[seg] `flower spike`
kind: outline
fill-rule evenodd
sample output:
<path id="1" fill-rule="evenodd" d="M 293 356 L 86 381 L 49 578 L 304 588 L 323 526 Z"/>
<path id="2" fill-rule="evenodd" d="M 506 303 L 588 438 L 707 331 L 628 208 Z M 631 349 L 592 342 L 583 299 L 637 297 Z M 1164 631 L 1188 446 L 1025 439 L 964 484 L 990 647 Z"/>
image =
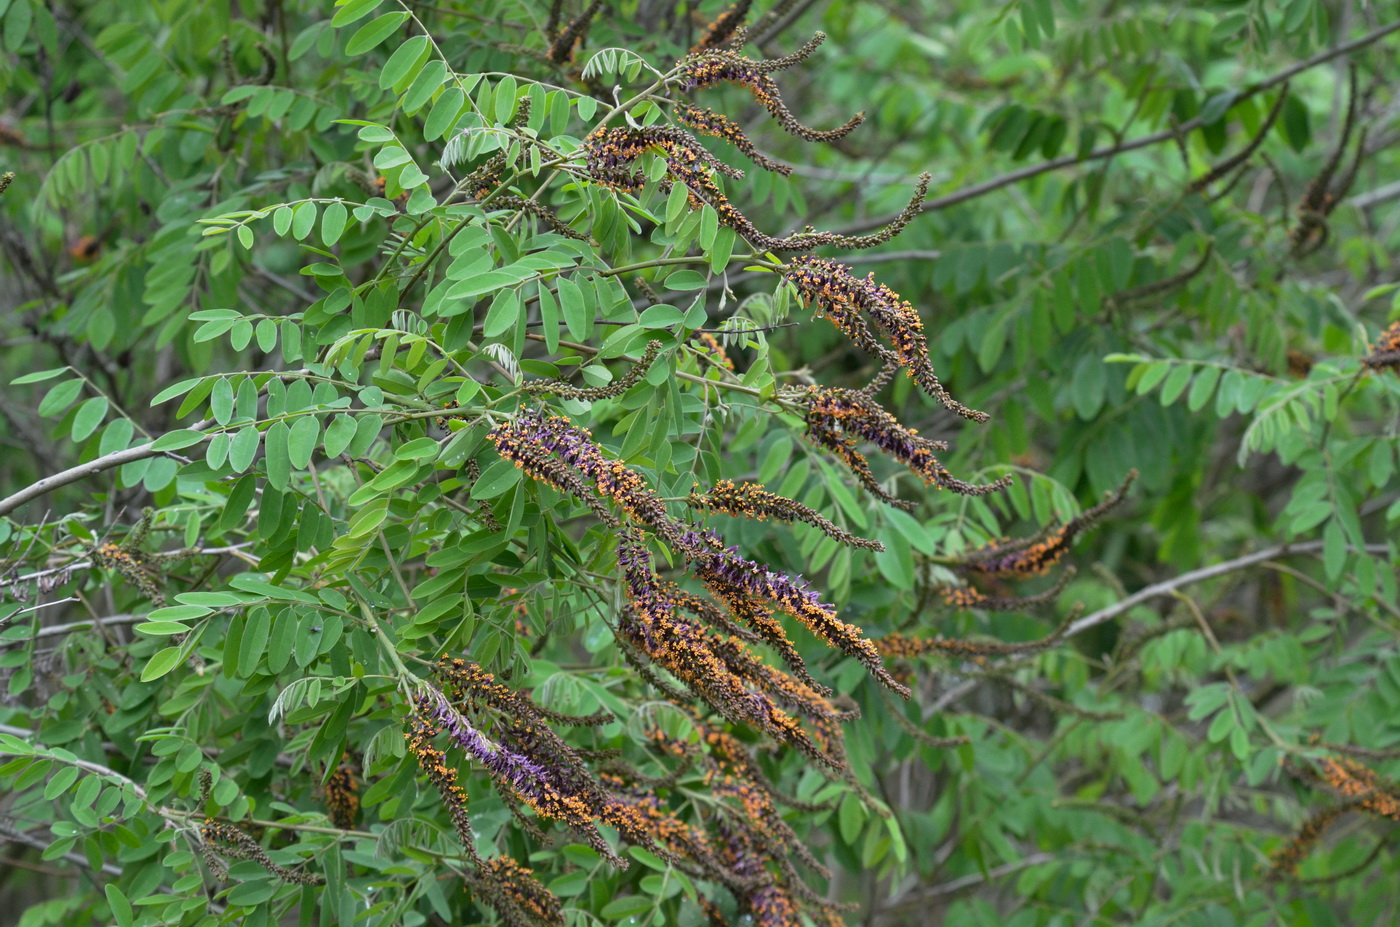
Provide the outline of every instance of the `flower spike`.
<path id="1" fill-rule="evenodd" d="M 826 131 L 812 129 L 799 122 L 786 106 L 771 75 L 775 71 L 794 66 L 812 54 L 825 39 L 825 34 L 819 32 L 795 54 L 767 61 L 755 61 L 728 49 L 709 49 L 688 56 L 680 61 L 679 70 L 686 89 L 700 89 L 724 82 L 733 83 L 748 89 L 758 103 L 764 107 L 783 128 L 792 134 L 809 141 L 835 141 L 850 133 L 864 121 L 864 112 L 858 113 L 840 127 Z"/>
<path id="2" fill-rule="evenodd" d="M 1022 576 L 1043 574 L 1063 557 L 1077 536 L 1087 530 L 1125 499 L 1127 491 L 1138 475 L 1137 470 L 1130 470 L 1118 488 L 1106 494 L 1103 500 L 1057 528 L 1026 538 L 1010 541 L 994 542 L 970 553 L 962 565 L 965 571 L 1000 577 Z"/>
<path id="3" fill-rule="evenodd" d="M 1001 490 L 1011 482 L 1009 475 L 987 484 L 972 484 L 954 478 L 933 454 L 946 449 L 945 444 L 923 438 L 913 430 L 900 425 L 895 418 L 863 393 L 851 390 L 811 387 L 806 390 L 808 437 L 815 443 L 831 451 L 842 460 L 872 493 L 884 501 L 891 502 L 892 498 L 879 487 L 864 457 L 853 448 L 857 439 L 868 440 L 907 466 L 930 485 L 962 495 L 980 496 Z"/>
<path id="4" fill-rule="evenodd" d="M 928 345 L 921 318 L 913 306 L 884 284 L 876 283 L 872 274 L 863 279 L 856 278 L 846 266 L 822 257 L 801 256 L 792 259 L 784 275 L 795 287 L 805 302 L 821 311 L 858 346 L 880 359 L 888 358 L 892 353 L 879 345 L 866 324 L 868 320 L 892 342 L 894 359 L 929 395 L 960 416 L 976 422 L 986 422 L 988 414 L 967 408 L 953 399 L 939 381 L 928 354 Z"/>
<path id="5" fill-rule="evenodd" d="M 785 523 L 802 522 L 816 528 L 829 537 L 849 546 L 877 551 L 885 550 L 881 542 L 858 537 L 842 529 L 810 508 L 791 499 L 765 491 L 761 485 L 722 480 L 707 492 L 701 493 L 697 484 L 690 493 L 688 503 L 692 508 L 714 510 L 735 516 L 762 520 L 768 517 Z"/>

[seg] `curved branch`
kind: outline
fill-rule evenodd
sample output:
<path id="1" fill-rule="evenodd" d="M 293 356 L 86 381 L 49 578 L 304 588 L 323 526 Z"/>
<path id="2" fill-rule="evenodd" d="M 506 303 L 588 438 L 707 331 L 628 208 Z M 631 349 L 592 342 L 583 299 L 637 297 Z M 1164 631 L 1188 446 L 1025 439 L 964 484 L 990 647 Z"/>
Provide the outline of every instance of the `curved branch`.
<path id="1" fill-rule="evenodd" d="M 1172 594 L 1181 587 L 1204 581 L 1288 555 L 1318 553 L 1323 549 L 1323 541 L 1310 541 L 1300 543 L 1279 545 L 1179 575 L 1145 587 L 1121 600 L 1070 623 L 1060 637 L 1063 641 L 1107 622 L 1136 606 L 1155 597 Z M 928 714 L 935 715 L 978 687 L 984 677 L 966 678 L 941 694 L 931 707 Z M 1364 547 L 1366 553 L 1387 554 L 1391 551 L 1388 545 L 1374 544 Z"/>
<path id="2" fill-rule="evenodd" d="M 1295 544 L 1283 544 L 1179 575 L 1145 587 L 1114 604 L 1101 609 L 1071 623 L 1063 636 L 1068 638 L 1107 622 L 1143 602 L 1156 597 L 1170 594 L 1181 587 L 1240 570 L 1284 555 L 1316 553 L 1323 549 L 1323 541 L 1309 541 Z M 1388 545 L 1366 545 L 1365 551 L 1369 553 L 1389 553 Z"/>
<path id="3" fill-rule="evenodd" d="M 0 501 L 0 516 L 6 515 L 17 508 L 60 487 L 126 464 L 167 453 L 161 450 L 153 450 L 153 442 L 105 455 L 40 480 L 9 496 Z M 204 435 L 199 444 L 210 439 L 213 435 Z"/>
<path id="4" fill-rule="evenodd" d="M 1205 123 L 1199 116 L 1172 128 L 1094 150 L 1083 156 L 1067 156 L 1016 170 L 943 196 L 927 200 L 922 205 L 920 212 L 936 211 L 968 201 L 1027 179 L 1064 168 L 1112 157 L 1122 153 L 1152 146 L 1199 128 Z M 1381 27 L 1359 38 L 1325 50 L 1242 89 L 1231 103 L 1231 107 L 1253 96 L 1286 82 L 1300 73 L 1374 43 L 1399 30 L 1400 20 Z M 862 220 L 837 230 L 838 234 L 847 235 L 869 230 L 887 224 L 894 217 L 888 216 Z"/>

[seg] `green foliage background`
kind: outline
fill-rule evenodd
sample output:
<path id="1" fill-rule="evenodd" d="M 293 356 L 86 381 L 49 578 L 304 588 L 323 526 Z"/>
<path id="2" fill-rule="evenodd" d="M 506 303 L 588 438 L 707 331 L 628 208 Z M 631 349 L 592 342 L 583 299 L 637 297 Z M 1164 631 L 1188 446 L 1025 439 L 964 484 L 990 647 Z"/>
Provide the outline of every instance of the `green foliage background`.
<path id="1" fill-rule="evenodd" d="M 618 720 L 568 737 L 660 775 L 647 727 L 686 736 L 691 723 L 618 654 L 616 537 L 566 496 L 525 478 L 483 438 L 524 403 L 521 382 L 561 376 L 595 387 L 620 379 L 654 338 L 663 352 L 642 383 L 613 399 L 548 399 L 671 500 L 723 478 L 760 481 L 887 549 L 850 550 L 809 527 L 708 517 L 753 558 L 808 577 L 866 634 L 1032 641 L 1075 618 L 1057 646 L 1017 658 L 896 660 L 916 691 L 902 703 L 797 626 L 791 631 L 816 675 L 861 706 L 846 732 L 853 783 L 738 726 L 770 781 L 817 809 L 783 815 L 833 873 L 817 890 L 851 906 L 850 924 L 1391 924 L 1397 909 L 1394 821 L 1354 812 L 1333 823 L 1293 876 L 1269 880 L 1270 859 L 1328 796 L 1294 769 L 1347 750 L 1385 777 L 1400 774 L 1396 451 L 1400 377 L 1360 363 L 1398 308 L 1396 9 L 1356 2 L 839 1 L 755 4 L 752 56 L 789 54 L 819 28 L 827 44 L 778 82 L 802 122 L 825 128 L 863 109 L 866 124 L 831 146 L 788 137 L 740 87 L 696 92 L 795 172 L 724 181 L 730 198 L 763 230 L 876 228 L 902 207 L 919 172 L 934 175 L 925 210 L 896 241 L 842 259 L 911 299 L 925 320 L 935 370 L 989 425 L 961 422 L 899 379 L 880 396 L 902 422 L 954 445 L 945 462 L 966 480 L 1016 477 L 1007 493 L 972 499 L 933 491 L 871 452 L 878 475 L 916 510 L 881 505 L 803 435 L 788 387 L 864 385 L 876 368 L 772 273 L 777 262 L 657 183 L 620 195 L 586 178 L 578 146 L 595 126 L 667 120 L 664 76 L 722 5 L 618 0 L 601 11 L 569 64 L 550 63 L 545 2 L 0 2 L 0 168 L 17 175 L 1 199 L 0 668 L 0 828 L 4 906 L 24 924 L 430 924 L 493 921 L 455 875 L 464 865 L 447 816 L 401 740 L 408 687 L 440 653 L 468 655 L 558 712 L 613 711 Z M 761 922 L 722 892 L 639 848 L 620 872 L 556 825 L 541 842 L 519 827 L 485 775 L 462 763 L 480 848 L 524 861 L 563 901 L 569 924 L 701 924 L 707 895 L 736 923 Z M 1134 470 L 1141 474 L 1126 503 L 1068 556 L 1079 571 L 1053 605 L 1010 611 L 951 608 L 937 594 L 968 549 L 1072 517 Z M 246 828 L 280 863 L 324 876 L 322 886 L 288 885 L 248 860 L 217 882 L 199 859 L 197 829 L 207 812 Z M 468 175 L 500 151 L 511 194 L 540 201 L 591 242 L 566 238 L 520 207 L 478 203 Z M 358 768 L 360 820 L 349 828 L 329 823 L 324 784 L 345 754 Z M 719 800 L 696 773 L 666 793 L 683 819 Z M 143 585 L 97 552 L 105 542 L 150 567 Z M 717 332 L 738 372 L 720 370 L 694 330 Z M 215 779 L 201 806 L 199 770 Z"/>

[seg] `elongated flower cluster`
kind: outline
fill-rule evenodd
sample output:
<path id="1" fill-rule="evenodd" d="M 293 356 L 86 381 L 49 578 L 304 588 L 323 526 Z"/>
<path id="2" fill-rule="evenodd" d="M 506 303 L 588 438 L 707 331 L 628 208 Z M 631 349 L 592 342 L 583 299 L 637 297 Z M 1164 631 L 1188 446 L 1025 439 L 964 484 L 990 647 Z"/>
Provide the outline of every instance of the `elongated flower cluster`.
<path id="1" fill-rule="evenodd" d="M 727 604 L 734 614 L 746 617 L 755 612 L 755 603 L 762 609 L 770 606 L 795 618 L 825 642 L 861 662 L 876 679 L 905 698 L 910 692 L 887 672 L 878 653 L 860 628 L 838 618 L 833 606 L 822 601 L 818 593 L 810 588 L 802 577 L 774 571 L 741 556 L 734 547 L 722 547 L 722 541 L 711 531 L 700 536 L 709 546 L 707 555 L 696 564 L 695 573 L 716 596 Z M 760 620 L 750 625 L 759 629 Z"/>
<path id="2" fill-rule="evenodd" d="M 809 57 L 825 40 L 825 34 L 819 32 L 795 54 L 769 60 L 755 61 L 729 49 L 707 49 L 690 55 L 679 62 L 680 76 L 686 89 L 699 89 L 726 82 L 737 84 L 747 89 L 758 103 L 764 107 L 783 128 L 792 134 L 809 141 L 834 141 L 847 135 L 863 122 L 865 113 L 858 113 L 839 128 L 822 131 L 812 129 L 800 123 L 787 108 L 771 75 L 775 72 L 794 66 Z"/>
<path id="3" fill-rule="evenodd" d="M 940 590 L 945 604 L 955 608 L 976 608 L 988 610 L 1007 611 L 1023 610 L 1048 603 L 1055 600 L 1075 574 L 1074 568 L 1070 567 L 1061 574 L 1052 587 L 1039 593 L 1023 596 L 1013 596 L 985 593 L 971 586 L 963 585 L 948 585 Z"/>
<path id="4" fill-rule="evenodd" d="M 686 186 L 692 209 L 706 203 L 714 208 L 721 224 L 729 227 L 760 250 L 808 251 L 821 246 L 868 248 L 887 241 L 897 234 L 918 211 L 927 190 L 928 176 L 922 175 L 909 204 L 889 226 L 865 236 L 844 236 L 836 233 L 808 230 L 783 238 L 776 238 L 760 231 L 726 196 L 712 174 L 717 172 L 736 178 L 743 177 L 743 171 L 729 166 L 712 155 L 690 134 L 673 125 L 600 127 L 589 134 L 583 145 L 589 177 L 596 183 L 620 191 L 636 191 L 646 184 L 646 176 L 633 165 L 646 152 L 655 152 L 665 161 L 670 177 Z"/>
<path id="5" fill-rule="evenodd" d="M 480 684 L 469 691 L 495 701 L 493 707 L 515 713 L 499 717 L 496 731 L 501 742 L 491 740 L 438 692 L 421 695 L 415 705 L 415 714 L 426 718 L 435 729 L 445 733 L 462 752 L 484 768 L 503 795 L 522 801 L 540 817 L 565 823 L 584 836 L 595 849 L 616 866 L 625 865 L 597 830 L 598 809 L 605 797 L 587 771 L 583 760 L 539 719 L 528 700 L 498 683 L 473 663 L 443 660 L 436 667 L 439 676 L 459 682 L 474 675 Z"/>
<path id="6" fill-rule="evenodd" d="M 1040 652 L 1058 644 L 1069 630 L 1071 619 L 1067 619 L 1050 634 L 1038 640 L 1015 643 L 996 641 L 976 641 L 938 637 L 926 638 L 912 638 L 898 632 L 875 640 L 876 645 L 885 656 L 903 658 L 915 658 L 932 653 L 964 658 L 973 658 L 1018 655 Z"/>
<path id="7" fill-rule="evenodd" d="M 735 371 L 735 366 L 720 341 L 712 333 L 701 330 L 696 332 L 695 337 L 706 347 L 708 359 L 716 365 L 731 372 Z"/>
<path id="8" fill-rule="evenodd" d="M 676 120 L 702 134 L 722 139 L 729 142 L 756 165 L 784 176 L 792 174 L 792 167 L 773 160 L 757 150 L 738 124 L 722 113 L 688 104 L 677 104 L 673 111 Z"/>
<path id="9" fill-rule="evenodd" d="M 532 870 L 508 856 L 498 856 L 483 862 L 478 870 L 467 874 L 466 881 L 473 891 L 496 910 L 506 927 L 536 927 L 543 925 L 563 925 L 562 903 L 537 880 Z"/>
<path id="10" fill-rule="evenodd" d="M 1381 777 L 1372 770 L 1353 760 L 1343 757 L 1326 757 L 1319 761 L 1318 775 L 1328 789 L 1338 796 L 1355 801 L 1355 807 L 1374 815 L 1400 821 L 1400 786 Z"/>
<path id="11" fill-rule="evenodd" d="M 533 381 L 522 386 L 522 391 L 534 394 L 553 394 L 569 399 L 590 401 L 621 396 L 640 383 L 659 355 L 661 342 L 655 340 L 648 342 L 644 356 L 619 379 L 604 387 L 579 387 L 562 380 L 552 379 Z"/>
<path id="12" fill-rule="evenodd" d="M 683 528 L 670 517 L 664 504 L 639 475 L 628 468 L 619 460 L 606 458 L 589 433 L 561 416 L 545 416 L 541 413 L 523 411 L 514 422 L 500 425 L 486 436 L 504 458 L 511 460 L 527 474 L 586 500 L 595 493 L 612 501 L 634 520 L 655 530 L 673 547 L 684 547 Z M 609 513 L 599 517 L 613 527 L 620 523 Z"/>
<path id="13" fill-rule="evenodd" d="M 706 784 L 713 795 L 726 800 L 704 807 L 702 814 L 708 825 L 699 854 L 683 844 L 674 845 L 678 855 L 702 871 L 729 889 L 739 902 L 739 914 L 752 913 L 756 922 L 787 926 L 798 923 L 797 914 L 801 908 L 816 916 L 820 923 L 833 911 L 798 875 L 793 858 L 825 878 L 829 874 L 778 813 L 775 801 L 810 810 L 819 809 L 779 794 L 758 771 L 747 751 L 733 737 L 695 716 L 693 723 L 701 744 L 674 738 L 655 728 L 647 732 L 650 741 L 664 753 L 679 758 L 687 766 L 697 762 L 704 771 Z M 722 918 L 717 905 L 708 904 L 712 917 Z"/>
<path id="14" fill-rule="evenodd" d="M 842 461 L 871 493 L 883 501 L 896 505 L 901 504 L 880 487 L 863 455 L 855 449 L 858 439 L 870 442 L 906 466 L 928 484 L 962 495 L 981 496 L 1003 489 L 1011 481 L 1008 476 L 986 484 L 972 484 L 954 478 L 935 456 L 935 452 L 946 450 L 945 444 L 920 437 L 914 430 L 906 428 L 865 393 L 846 389 L 811 387 L 806 390 L 807 420 L 807 437 Z"/>
<path id="15" fill-rule="evenodd" d="M 712 530 L 698 530 L 671 517 L 664 504 L 639 475 L 615 459 L 607 458 L 586 431 L 561 418 L 526 412 L 510 423 L 502 423 L 487 436 L 501 454 L 531 475 L 588 500 L 591 488 L 620 507 L 634 523 L 648 530 L 692 563 L 696 575 L 729 609 L 732 614 L 776 647 L 790 665 L 801 666 L 800 659 L 771 611 L 783 611 L 803 623 L 821 639 L 862 662 L 880 682 L 907 696 L 907 690 L 884 670 L 879 655 L 858 627 L 841 620 L 801 576 L 779 573 L 745 558 Z M 599 514 L 605 524 L 617 526 L 619 521 L 609 514 Z"/>
<path id="16" fill-rule="evenodd" d="M 465 854 L 480 866 L 481 860 L 477 852 L 469 818 L 467 792 L 459 785 L 457 769 L 448 763 L 447 755 L 435 746 L 431 739 L 441 732 L 431 719 L 431 714 L 425 714 L 417 704 L 406 720 L 405 737 L 409 751 L 413 754 L 423 772 L 438 791 L 444 806 L 448 811 Z"/>
<path id="17" fill-rule="evenodd" d="M 1330 756 L 1319 759 L 1314 767 L 1289 761 L 1284 764 L 1294 774 L 1313 782 L 1339 799 L 1310 817 L 1290 842 L 1273 854 L 1270 877 L 1276 879 L 1294 875 L 1299 864 L 1321 837 L 1326 828 L 1337 818 L 1350 811 L 1361 811 L 1377 817 L 1400 822 L 1400 785 L 1379 776 L 1376 772 L 1356 761 L 1345 757 Z"/>
<path id="18" fill-rule="evenodd" d="M 323 878 L 313 873 L 289 869 L 274 862 L 258 842 L 237 827 L 207 817 L 200 829 L 200 835 L 206 846 L 217 849 L 223 856 L 234 859 L 255 861 L 280 880 L 300 885 L 318 885 L 324 882 Z"/>
<path id="19" fill-rule="evenodd" d="M 710 23 L 693 51 L 697 51 L 723 47 L 736 37 L 752 4 L 752 0 L 737 0 Z"/>
<path id="20" fill-rule="evenodd" d="M 604 5 L 605 0 L 592 0 L 582 13 L 568 24 L 554 37 L 547 55 L 550 60 L 558 64 L 564 64 L 573 60 L 576 49 L 586 35 L 593 18 Z"/>
<path id="21" fill-rule="evenodd" d="M 834 524 L 810 508 L 791 499 L 765 491 L 761 485 L 722 480 L 707 492 L 701 493 L 697 484 L 689 495 L 688 504 L 695 509 L 718 511 L 735 516 L 762 520 L 770 517 L 785 523 L 801 522 L 813 526 L 838 542 L 858 548 L 880 551 L 884 549 L 883 543 L 858 537 Z"/>
<path id="22" fill-rule="evenodd" d="M 671 584 L 654 573 L 650 555 L 636 535 L 622 538 L 617 556 L 625 577 L 628 606 L 618 630 L 652 660 L 696 692 L 710 706 L 731 721 L 748 724 L 826 764 L 836 766 L 836 760 L 820 750 L 795 717 L 776 704 L 767 694 L 749 687 L 724 658 L 722 639 L 693 620 L 685 620 Z M 744 649 L 739 641 L 727 642 L 731 658 L 737 662 Z"/>
<path id="23" fill-rule="evenodd" d="M 1378 370 L 1386 368 L 1400 368 L 1400 321 L 1396 321 L 1379 335 L 1375 344 L 1372 348 L 1371 353 L 1362 359 L 1362 364 L 1373 370 Z"/>
<path id="24" fill-rule="evenodd" d="M 347 755 L 331 774 L 325 786 L 325 800 L 329 816 L 333 826 L 344 829 L 350 829 L 355 826 L 360 809 L 359 784 L 354 768 Z"/>
<path id="25" fill-rule="evenodd" d="M 911 304 L 885 285 L 875 281 L 873 274 L 863 278 L 854 277 L 849 267 L 828 259 L 809 255 L 792 258 L 784 274 L 807 304 L 820 310 L 859 347 L 883 361 L 890 353 L 871 333 L 868 322 L 889 339 L 893 346 L 893 358 L 921 388 L 951 411 L 972 421 L 983 422 L 989 417 L 984 413 L 969 409 L 952 399 L 935 375 L 921 318 Z"/>
<path id="26" fill-rule="evenodd" d="M 1342 803 L 1326 807 L 1315 813 L 1301 826 L 1299 830 L 1286 844 L 1271 855 L 1271 865 L 1268 875 L 1271 880 L 1278 880 L 1296 875 L 1299 864 L 1312 850 L 1329 826 L 1338 818 L 1350 810 L 1348 804 Z"/>
<path id="27" fill-rule="evenodd" d="M 1130 486 L 1137 476 L 1137 470 L 1131 470 L 1118 488 L 1105 494 L 1102 501 L 1061 525 L 1027 538 L 995 542 L 970 553 L 963 562 L 962 570 L 995 577 L 1025 576 L 1043 574 L 1063 557 L 1077 536 L 1092 527 L 1110 511 L 1123 501 Z"/>

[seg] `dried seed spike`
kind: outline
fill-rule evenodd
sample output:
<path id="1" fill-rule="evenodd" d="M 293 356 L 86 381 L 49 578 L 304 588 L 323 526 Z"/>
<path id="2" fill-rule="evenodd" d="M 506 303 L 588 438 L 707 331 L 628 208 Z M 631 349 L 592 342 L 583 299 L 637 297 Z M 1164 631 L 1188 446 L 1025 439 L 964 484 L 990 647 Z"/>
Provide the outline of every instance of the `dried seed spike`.
<path id="1" fill-rule="evenodd" d="M 654 340 L 648 342 L 644 356 L 619 379 L 605 387 L 578 387 L 558 379 L 550 379 L 533 381 L 522 386 L 522 391 L 532 394 L 549 394 L 577 400 L 590 401 L 617 397 L 627 393 L 643 379 L 655 362 L 662 346 L 660 341 Z"/>
<path id="2" fill-rule="evenodd" d="M 1361 359 L 1361 363 L 1366 367 L 1372 370 L 1400 367 L 1400 320 L 1381 332 L 1372 348 L 1371 353 Z"/>
<path id="3" fill-rule="evenodd" d="M 874 640 L 882 655 L 900 658 L 915 658 L 931 653 L 939 653 L 965 658 L 1019 655 L 1039 652 L 1057 645 L 1064 637 L 1077 614 L 1070 614 L 1056 629 L 1046 636 L 1035 641 L 1012 643 L 997 641 L 983 642 L 939 637 L 929 638 L 913 638 L 901 633 L 896 633 Z"/>
<path id="4" fill-rule="evenodd" d="M 563 8 L 563 0 L 552 0 L 545 27 L 545 32 L 546 36 L 551 36 L 555 34 L 562 18 Z"/>
<path id="5" fill-rule="evenodd" d="M 945 603 L 956 608 L 977 608 L 998 611 L 1016 611 L 1031 608 L 1053 601 L 1063 590 L 1077 571 L 1071 566 L 1060 576 L 1052 587 L 1044 592 L 1029 596 L 1015 597 L 987 595 L 970 586 L 950 586 L 943 589 L 943 598 Z"/>
<path id="6" fill-rule="evenodd" d="M 752 4 L 752 0 L 738 0 L 720 14 L 708 27 L 695 47 L 694 51 L 725 46 L 733 38 L 737 38 L 736 33 L 741 29 L 743 20 Z"/>
<path id="7" fill-rule="evenodd" d="M 1288 86 L 1286 82 L 1280 89 L 1278 97 L 1269 111 L 1264 122 L 1257 133 L 1239 153 L 1226 159 L 1192 182 L 1188 189 L 1192 192 L 1201 192 L 1213 183 L 1224 177 L 1237 167 L 1244 164 L 1262 144 L 1280 114 L 1288 92 Z"/>
<path id="8" fill-rule="evenodd" d="M 1332 822 L 1345 813 L 1350 810 L 1350 803 L 1343 802 L 1322 809 L 1311 816 L 1285 846 L 1275 851 L 1271 856 L 1271 865 L 1267 876 L 1270 881 L 1279 881 L 1296 875 L 1299 864 L 1308 854 Z"/>
<path id="9" fill-rule="evenodd" d="M 853 390 L 811 387 L 806 390 L 808 437 L 816 443 L 833 451 L 870 488 L 878 489 L 864 459 L 854 448 L 857 438 L 871 442 L 905 465 L 929 484 L 961 495 L 978 496 L 998 491 L 1009 485 L 1011 478 L 1007 475 L 987 484 L 973 484 L 954 478 L 935 456 L 935 452 L 946 450 L 946 444 L 929 440 L 906 428 L 867 395 Z"/>
<path id="10" fill-rule="evenodd" d="M 969 553 L 960 566 L 962 570 L 993 576 L 1022 576 L 1042 574 L 1063 557 L 1077 536 L 1090 528 L 1113 508 L 1122 503 L 1129 488 L 1138 475 L 1135 469 L 1129 471 L 1118 488 L 1107 493 L 1100 502 L 1076 516 L 1058 528 L 1043 531 L 1031 537 L 1010 541 L 994 542 Z"/>
<path id="11" fill-rule="evenodd" d="M 592 0 L 588 7 L 576 18 L 569 23 L 554 39 L 548 52 L 548 58 L 558 64 L 565 64 L 573 59 L 576 47 L 585 36 L 593 18 L 604 5 L 605 0 Z"/>
<path id="12" fill-rule="evenodd" d="M 718 511 L 738 517 L 761 519 L 769 517 L 785 523 L 801 522 L 810 525 L 840 543 L 862 549 L 884 551 L 882 542 L 860 538 L 842 529 L 810 508 L 791 499 L 765 491 L 761 485 L 722 480 L 706 493 L 699 493 L 699 483 L 693 487 L 687 502 L 693 508 Z"/>
<path id="13" fill-rule="evenodd" d="M 512 195 L 501 195 L 492 200 L 490 206 L 522 211 L 542 221 L 556 232 L 574 240 L 586 242 L 590 240 L 589 236 L 572 228 L 552 210 L 533 199 Z"/>
<path id="14" fill-rule="evenodd" d="M 887 362 L 890 353 L 878 345 L 865 324 L 867 317 L 890 339 L 899 365 L 933 398 L 958 415 L 973 421 L 986 422 L 990 417 L 985 413 L 967 408 L 953 399 L 939 381 L 928 355 L 928 345 L 921 318 L 912 305 L 884 284 L 876 283 L 873 274 L 857 279 L 848 267 L 826 258 L 804 255 L 793 258 L 784 274 L 807 304 L 821 310 L 861 348 Z"/>
<path id="15" fill-rule="evenodd" d="M 901 233 L 913 219 L 919 215 L 931 181 L 931 175 L 926 172 L 920 174 L 916 182 L 915 190 L 909 202 L 899 214 L 884 228 L 863 236 L 846 236 L 833 233 L 815 233 L 821 240 L 821 244 L 851 250 L 863 250 L 886 243 Z"/>
<path id="16" fill-rule="evenodd" d="M 530 95 L 526 94 L 518 101 L 516 112 L 511 121 L 511 126 L 516 129 L 526 127 L 529 121 L 531 113 L 533 99 Z"/>
<path id="17" fill-rule="evenodd" d="M 677 121 L 694 129 L 699 133 L 728 141 L 758 166 L 784 176 L 792 174 L 792 167 L 773 160 L 759 152 L 745 134 L 740 126 L 724 114 L 685 103 L 678 103 L 674 111 Z"/>
<path id="18" fill-rule="evenodd" d="M 200 830 L 200 834 L 205 843 L 218 847 L 225 856 L 235 859 L 256 861 L 276 877 L 287 882 L 305 885 L 318 885 L 324 883 L 324 878 L 313 873 L 282 867 L 270 858 L 259 843 L 241 829 L 229 824 L 206 819 Z"/>
<path id="19" fill-rule="evenodd" d="M 820 33 L 796 54 L 769 61 L 756 61 L 726 49 L 701 51 L 681 59 L 678 72 L 686 89 L 698 89 L 725 82 L 733 83 L 746 88 L 782 127 L 792 134 L 809 141 L 834 141 L 847 135 L 864 121 L 864 112 L 858 113 L 839 128 L 828 130 L 816 130 L 803 125 L 787 108 L 771 75 L 773 71 L 792 66 L 811 54 L 825 37 Z"/>
<path id="20" fill-rule="evenodd" d="M 0 175 L 0 195 L 4 194 L 6 190 L 10 187 L 16 176 L 13 171 L 7 171 Z"/>
<path id="21" fill-rule="evenodd" d="M 817 50 L 825 41 L 827 37 L 825 32 L 817 31 L 804 45 L 795 52 L 788 55 L 756 62 L 758 69 L 763 73 L 771 73 L 790 68 L 802 62 Z"/>

